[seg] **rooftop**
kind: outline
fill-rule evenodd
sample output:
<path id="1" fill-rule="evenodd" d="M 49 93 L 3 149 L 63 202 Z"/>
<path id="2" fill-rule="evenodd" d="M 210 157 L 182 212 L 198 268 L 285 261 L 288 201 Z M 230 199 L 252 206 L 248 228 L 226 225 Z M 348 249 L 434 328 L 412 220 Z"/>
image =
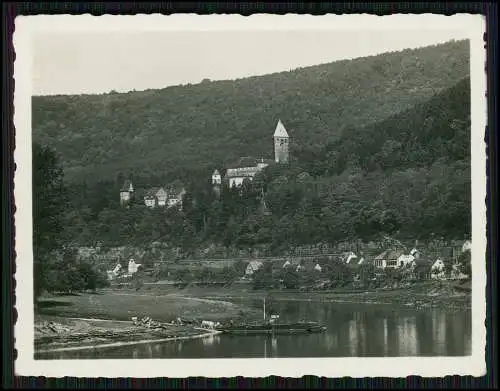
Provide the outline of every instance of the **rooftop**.
<path id="1" fill-rule="evenodd" d="M 274 137 L 283 137 L 288 138 L 289 136 L 281 120 L 278 120 L 278 123 L 275 130 Z"/>
<path id="2" fill-rule="evenodd" d="M 251 168 L 256 167 L 260 163 L 270 164 L 274 162 L 273 160 L 269 159 L 251 157 L 247 156 L 248 157 L 241 157 L 236 161 L 227 165 L 228 170 L 229 169 L 246 168 Z"/>

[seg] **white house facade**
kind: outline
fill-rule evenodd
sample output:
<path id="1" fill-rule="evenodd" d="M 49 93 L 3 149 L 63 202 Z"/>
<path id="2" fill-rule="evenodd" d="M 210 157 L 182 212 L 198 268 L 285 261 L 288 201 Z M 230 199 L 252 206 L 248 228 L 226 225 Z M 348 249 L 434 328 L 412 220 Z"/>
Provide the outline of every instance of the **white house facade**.
<path id="1" fill-rule="evenodd" d="M 263 265 L 264 264 L 260 261 L 250 261 L 246 268 L 245 273 L 247 275 L 251 275 L 253 274 L 260 269 Z"/>

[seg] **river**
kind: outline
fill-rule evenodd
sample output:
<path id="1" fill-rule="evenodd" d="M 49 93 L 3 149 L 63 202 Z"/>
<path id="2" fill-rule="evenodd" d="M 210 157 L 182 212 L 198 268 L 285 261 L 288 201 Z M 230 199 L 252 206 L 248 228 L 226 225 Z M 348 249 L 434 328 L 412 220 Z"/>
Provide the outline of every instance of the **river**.
<path id="1" fill-rule="evenodd" d="M 277 301 L 268 304 L 272 312 L 280 314 L 280 321 L 297 321 L 304 320 L 319 321 L 327 327 L 326 332 L 315 334 L 267 336 L 260 335 L 244 336 L 216 335 L 200 339 L 131 345 L 109 348 L 57 352 L 38 354 L 36 359 L 79 359 L 100 358 L 104 359 L 167 358 L 225 358 L 308 357 L 390 357 L 413 356 L 462 356 L 471 354 L 471 312 L 467 310 L 452 312 L 440 309 L 418 310 L 387 305 L 347 304 L 301 301 Z M 262 302 L 252 301 L 252 306 L 262 306 Z"/>

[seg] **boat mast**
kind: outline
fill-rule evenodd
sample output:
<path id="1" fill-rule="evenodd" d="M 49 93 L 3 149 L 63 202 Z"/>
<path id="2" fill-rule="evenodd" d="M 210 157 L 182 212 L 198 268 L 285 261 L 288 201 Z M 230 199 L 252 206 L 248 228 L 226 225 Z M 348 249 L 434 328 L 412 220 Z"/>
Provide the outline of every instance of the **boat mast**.
<path id="1" fill-rule="evenodd" d="M 266 319 L 266 307 L 265 298 L 264 296 L 263 303 L 263 316 L 265 322 Z"/>

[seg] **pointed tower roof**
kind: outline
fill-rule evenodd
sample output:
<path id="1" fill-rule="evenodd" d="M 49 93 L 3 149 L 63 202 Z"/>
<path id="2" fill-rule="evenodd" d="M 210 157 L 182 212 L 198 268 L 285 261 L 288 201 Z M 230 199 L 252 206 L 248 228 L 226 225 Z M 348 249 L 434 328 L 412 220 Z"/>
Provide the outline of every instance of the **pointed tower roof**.
<path id="1" fill-rule="evenodd" d="M 289 136 L 284 126 L 281 121 L 282 120 L 278 120 L 278 124 L 277 124 L 275 132 L 273 137 L 286 137 L 288 138 Z"/>
<path id="2" fill-rule="evenodd" d="M 216 169 L 215 170 L 212 175 L 215 176 L 216 175 L 220 175 L 219 171 Z"/>

